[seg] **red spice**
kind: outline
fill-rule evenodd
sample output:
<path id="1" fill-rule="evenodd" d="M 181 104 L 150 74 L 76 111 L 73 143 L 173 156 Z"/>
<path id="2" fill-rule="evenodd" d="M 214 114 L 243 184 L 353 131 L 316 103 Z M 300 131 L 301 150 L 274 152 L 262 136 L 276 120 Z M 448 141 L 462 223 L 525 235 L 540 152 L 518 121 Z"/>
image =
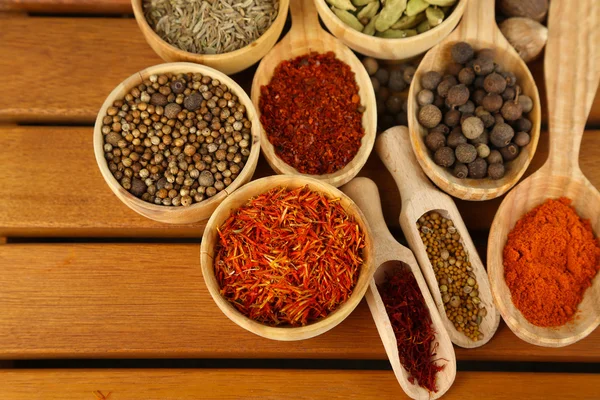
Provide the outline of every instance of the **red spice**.
<path id="1" fill-rule="evenodd" d="M 256 321 L 273 326 L 282 325 L 301 326 L 324 317 L 336 309 L 349 298 L 357 282 L 363 262 L 364 235 L 359 226 L 347 213 L 337 199 L 329 199 L 323 194 L 304 187 L 292 190 L 277 187 L 252 199 L 233 213 L 218 230 L 219 238 L 215 252 L 215 274 L 223 296 L 245 315 Z"/>
<path id="2" fill-rule="evenodd" d="M 416 280 L 411 271 L 399 263 L 399 267 L 391 274 L 386 274 L 386 281 L 377 287 L 384 303 L 397 340 L 400 362 L 410 375 L 408 379 L 412 384 L 416 380 L 418 385 L 432 392 L 437 392 L 435 381 L 437 372 L 443 369 L 445 365 L 437 365 L 434 358 L 438 344 L 435 340 L 435 333 L 430 314 Z"/>
<path id="3" fill-rule="evenodd" d="M 282 160 L 302 173 L 321 175 L 338 171 L 348 164 L 358 152 L 364 132 L 362 124 L 362 114 L 365 108 L 360 105 L 359 90 L 354 73 L 349 66 L 335 57 L 334 53 L 330 52 L 324 54 L 312 53 L 283 62 L 276 68 L 270 83 L 262 87 L 259 105 L 261 113 L 261 122 L 277 154 Z"/>

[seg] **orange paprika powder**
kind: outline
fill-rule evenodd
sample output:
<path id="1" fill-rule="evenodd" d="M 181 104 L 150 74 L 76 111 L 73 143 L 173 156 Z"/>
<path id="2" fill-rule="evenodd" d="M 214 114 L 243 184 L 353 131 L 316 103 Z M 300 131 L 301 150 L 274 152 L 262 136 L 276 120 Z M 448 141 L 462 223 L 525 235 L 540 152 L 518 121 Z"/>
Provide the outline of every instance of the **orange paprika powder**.
<path id="1" fill-rule="evenodd" d="M 508 236 L 508 240 L 503 251 L 503 259 L 505 279 L 511 294 L 513 303 L 530 323 L 543 327 L 554 327 L 563 325 L 573 318 L 585 291 L 600 268 L 600 242 L 594 236 L 589 220 L 582 220 L 571 205 L 571 200 L 567 198 L 560 198 L 555 200 L 551 199 L 530 211 L 518 221 Z"/>

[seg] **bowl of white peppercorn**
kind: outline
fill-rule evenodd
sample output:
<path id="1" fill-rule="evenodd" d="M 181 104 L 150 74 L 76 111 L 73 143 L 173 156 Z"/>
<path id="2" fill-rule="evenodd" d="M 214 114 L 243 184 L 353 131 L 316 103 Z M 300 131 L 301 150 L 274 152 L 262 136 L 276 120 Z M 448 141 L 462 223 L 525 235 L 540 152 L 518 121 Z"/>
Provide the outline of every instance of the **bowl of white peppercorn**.
<path id="1" fill-rule="evenodd" d="M 97 163 L 108 186 L 125 205 L 147 218 L 166 223 L 191 223 L 208 219 L 217 206 L 232 192 L 250 180 L 254 174 L 260 151 L 260 124 L 255 108 L 244 90 L 225 74 L 206 66 L 190 63 L 168 63 L 150 67 L 131 76 L 118 85 L 109 95 L 99 111 L 94 128 L 94 150 Z"/>

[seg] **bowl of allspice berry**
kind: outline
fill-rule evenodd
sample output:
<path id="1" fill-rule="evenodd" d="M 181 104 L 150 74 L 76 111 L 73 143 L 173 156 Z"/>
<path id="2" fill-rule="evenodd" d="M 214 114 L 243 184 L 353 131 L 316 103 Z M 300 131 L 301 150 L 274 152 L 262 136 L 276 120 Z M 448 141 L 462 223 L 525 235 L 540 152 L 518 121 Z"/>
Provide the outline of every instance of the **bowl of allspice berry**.
<path id="1" fill-rule="evenodd" d="M 243 89 L 225 74 L 206 66 L 184 62 L 156 65 L 134 74 L 118 85 L 109 95 L 99 111 L 94 128 L 94 149 L 97 163 L 108 186 L 125 205 L 147 218 L 166 223 L 190 223 L 208 219 L 217 206 L 231 193 L 252 178 L 258 160 L 260 148 L 259 137 L 260 124 L 252 102 Z"/>

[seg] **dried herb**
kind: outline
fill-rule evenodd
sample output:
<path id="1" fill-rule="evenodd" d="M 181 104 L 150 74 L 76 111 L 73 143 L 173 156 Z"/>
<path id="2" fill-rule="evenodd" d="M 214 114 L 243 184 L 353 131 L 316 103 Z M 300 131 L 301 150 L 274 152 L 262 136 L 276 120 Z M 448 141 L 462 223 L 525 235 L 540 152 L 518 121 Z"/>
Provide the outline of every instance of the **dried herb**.
<path id="1" fill-rule="evenodd" d="M 144 13 L 149 24 L 161 38 L 170 44 L 188 52 L 202 54 L 218 54 L 230 52 L 246 46 L 258 39 L 272 24 L 278 14 L 279 0 L 144 0 Z"/>
<path id="2" fill-rule="evenodd" d="M 362 115 L 365 109 L 361 104 L 354 72 L 348 65 L 336 58 L 334 53 L 329 52 L 325 54 L 312 53 L 285 61 L 278 65 L 269 84 L 262 87 L 259 103 L 261 114 L 261 122 L 278 156 L 286 163 L 302 173 L 321 175 L 338 171 L 347 165 L 356 155 L 361 145 L 361 138 L 365 135 L 362 123 Z"/>
<path id="3" fill-rule="evenodd" d="M 431 392 L 437 392 L 435 381 L 437 372 L 442 370 L 446 365 L 438 365 L 435 357 L 438 344 L 435 339 L 436 333 L 433 326 L 430 314 L 415 278 L 410 270 L 404 267 L 398 267 L 390 274 L 386 274 L 386 281 L 377 287 L 384 303 L 397 340 L 399 356 L 401 364 L 409 373 L 409 382 L 415 383 Z"/>
<path id="4" fill-rule="evenodd" d="M 253 320 L 272 326 L 284 325 L 301 326 L 325 317 L 335 310 L 349 298 L 357 282 L 363 262 L 364 235 L 358 224 L 345 210 L 338 199 L 330 199 L 323 194 L 304 187 L 292 190 L 281 187 L 276 187 L 252 199 L 233 213 L 218 230 L 219 239 L 215 251 L 215 275 L 221 289 L 221 294 L 241 312 Z"/>

